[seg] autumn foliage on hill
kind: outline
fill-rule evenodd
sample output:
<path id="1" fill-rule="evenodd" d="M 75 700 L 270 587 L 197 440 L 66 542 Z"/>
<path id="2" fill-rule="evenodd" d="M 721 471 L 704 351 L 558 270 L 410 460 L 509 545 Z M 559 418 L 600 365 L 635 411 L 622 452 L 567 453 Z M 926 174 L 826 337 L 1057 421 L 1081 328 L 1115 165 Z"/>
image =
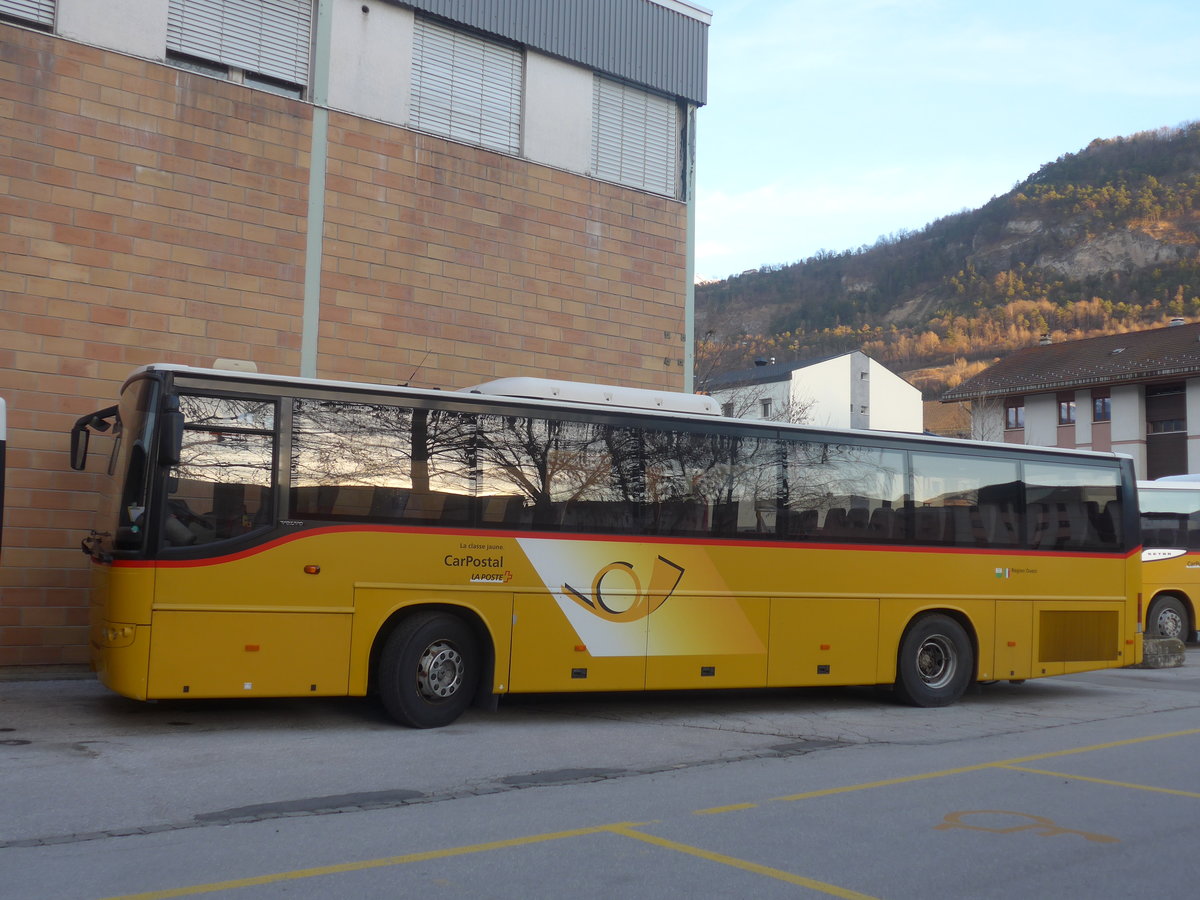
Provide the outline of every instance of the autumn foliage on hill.
<path id="1" fill-rule="evenodd" d="M 756 358 L 799 362 L 859 349 L 911 380 L 931 399 L 1010 351 L 1034 344 L 1046 334 L 1056 341 L 1163 326 L 1173 318 L 1200 319 L 1200 122 L 1184 126 L 1094 143 L 1043 167 L 1007 194 L 978 209 L 943 218 L 917 232 L 891 236 L 875 245 L 841 253 L 823 252 L 802 262 L 766 268 L 697 287 L 697 375 L 751 365 Z"/>

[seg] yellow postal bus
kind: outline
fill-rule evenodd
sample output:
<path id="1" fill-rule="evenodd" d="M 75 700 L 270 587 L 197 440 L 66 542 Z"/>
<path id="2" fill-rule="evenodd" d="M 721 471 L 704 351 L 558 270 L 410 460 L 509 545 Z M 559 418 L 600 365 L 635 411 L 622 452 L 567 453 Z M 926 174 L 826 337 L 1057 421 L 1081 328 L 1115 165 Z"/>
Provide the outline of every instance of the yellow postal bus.
<path id="1" fill-rule="evenodd" d="M 1143 590 L 1147 603 L 1146 633 L 1153 637 L 1170 637 L 1189 642 L 1195 634 L 1197 626 L 1196 612 L 1200 595 L 1200 478 L 1169 477 L 1163 480 L 1138 482 L 1143 542 Z"/>
<path id="2" fill-rule="evenodd" d="M 923 707 L 953 703 L 972 682 L 1027 678 L 1137 663 L 1141 658 L 1138 525 L 1132 466 L 1118 456 L 722 418 L 712 398 L 520 378 L 453 393 L 154 364 L 131 375 L 116 405 L 80 419 L 72 433 L 73 466 L 85 466 L 89 433 L 116 435 L 110 453 L 111 487 L 98 524 L 83 546 L 94 562 L 93 655 L 100 679 L 132 698 L 378 695 L 394 719 L 417 728 L 448 724 L 473 701 L 487 705 L 506 693 L 891 684 L 900 700 Z"/>

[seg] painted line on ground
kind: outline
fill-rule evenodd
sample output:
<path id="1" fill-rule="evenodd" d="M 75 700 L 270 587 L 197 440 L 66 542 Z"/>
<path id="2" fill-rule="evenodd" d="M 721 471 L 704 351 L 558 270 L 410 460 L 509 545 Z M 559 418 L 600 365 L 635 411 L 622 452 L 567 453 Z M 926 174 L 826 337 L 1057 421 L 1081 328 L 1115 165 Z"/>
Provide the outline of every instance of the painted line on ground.
<path id="1" fill-rule="evenodd" d="M 117 896 L 107 900 L 158 900 L 238 889 L 274 883 L 374 869 L 520 847 L 569 838 L 611 833 L 806 887 L 839 897 L 857 900 L 873 900 L 869 896 L 781 870 L 635 831 L 646 823 L 619 823 L 535 835 L 390 857 L 283 872 L 157 891 Z M 1200 734 L 1198 728 L 1033 755 L 933 772 L 800 793 L 774 798 L 771 802 L 791 802 L 916 782 L 993 769 L 1007 769 L 1072 778 L 1130 788 L 1190 796 L 1200 796 L 1195 793 L 1024 768 L 1021 764 Z M 697 810 L 694 814 L 714 814 L 757 808 L 756 802 Z"/>
<path id="2" fill-rule="evenodd" d="M 1053 777 L 1094 783 L 1129 789 L 1174 795 L 1200 799 L 1200 792 L 1188 791 L 1143 784 L 1123 782 L 1091 776 L 1080 775 L 1072 773 L 1044 770 L 1021 766 L 1004 766 L 1005 769 Z"/>
<path id="3" fill-rule="evenodd" d="M 741 811 L 756 808 L 760 805 L 754 802 L 750 802 L 698 810 L 693 812 L 694 815 L 712 815 L 736 811 Z"/>
<path id="4" fill-rule="evenodd" d="M 876 900 L 872 896 L 767 866 L 637 831 L 633 826 L 609 826 L 608 831 L 653 845 L 764 876 L 795 885 L 801 886 L 847 900 Z"/>
<path id="5" fill-rule="evenodd" d="M 769 802 L 791 802 L 876 788 L 910 783 L 991 769 L 1015 768 L 1025 763 L 1124 747 L 1180 737 L 1200 735 L 1200 728 L 1122 740 L 987 763 L 927 773 L 918 774 L 853 785 L 822 789 L 774 798 Z"/>
<path id="6" fill-rule="evenodd" d="M 170 898 L 232 890 L 281 882 L 389 867 L 524 846 L 564 839 L 610 832 L 615 828 L 633 828 L 646 823 L 622 823 L 615 825 L 597 826 L 449 848 L 355 862 L 336 864 L 169 889 L 112 897 L 107 900 L 164 900 Z"/>

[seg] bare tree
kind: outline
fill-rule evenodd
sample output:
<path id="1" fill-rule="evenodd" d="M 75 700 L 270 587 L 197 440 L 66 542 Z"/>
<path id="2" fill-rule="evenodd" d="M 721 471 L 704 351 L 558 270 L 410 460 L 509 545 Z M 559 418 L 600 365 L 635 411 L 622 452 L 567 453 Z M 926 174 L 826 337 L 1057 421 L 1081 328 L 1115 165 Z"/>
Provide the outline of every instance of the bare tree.
<path id="1" fill-rule="evenodd" d="M 970 401 L 969 408 L 971 427 L 971 437 L 976 440 L 1000 442 L 1004 440 L 1004 401 L 999 398 L 978 398 Z"/>

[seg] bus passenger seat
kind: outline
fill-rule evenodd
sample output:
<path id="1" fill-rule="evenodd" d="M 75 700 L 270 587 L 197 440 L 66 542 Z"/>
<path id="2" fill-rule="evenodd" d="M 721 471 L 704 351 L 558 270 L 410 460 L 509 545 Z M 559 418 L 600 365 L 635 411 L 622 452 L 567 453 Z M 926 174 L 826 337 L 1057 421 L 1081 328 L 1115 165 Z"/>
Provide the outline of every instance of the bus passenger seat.
<path id="1" fill-rule="evenodd" d="M 827 536 L 838 537 L 846 535 L 846 513 L 845 509 L 838 507 L 827 509 L 821 530 L 823 535 Z"/>
<path id="2" fill-rule="evenodd" d="M 879 540 L 893 540 L 896 536 L 895 532 L 896 520 L 895 510 L 891 508 L 879 507 L 872 512 L 868 528 L 869 535 L 873 538 Z"/>
<path id="3" fill-rule="evenodd" d="M 847 536 L 849 536 L 862 539 L 866 537 L 869 523 L 869 512 L 867 508 L 863 507 L 854 507 L 847 511 L 845 522 L 845 529 Z"/>

